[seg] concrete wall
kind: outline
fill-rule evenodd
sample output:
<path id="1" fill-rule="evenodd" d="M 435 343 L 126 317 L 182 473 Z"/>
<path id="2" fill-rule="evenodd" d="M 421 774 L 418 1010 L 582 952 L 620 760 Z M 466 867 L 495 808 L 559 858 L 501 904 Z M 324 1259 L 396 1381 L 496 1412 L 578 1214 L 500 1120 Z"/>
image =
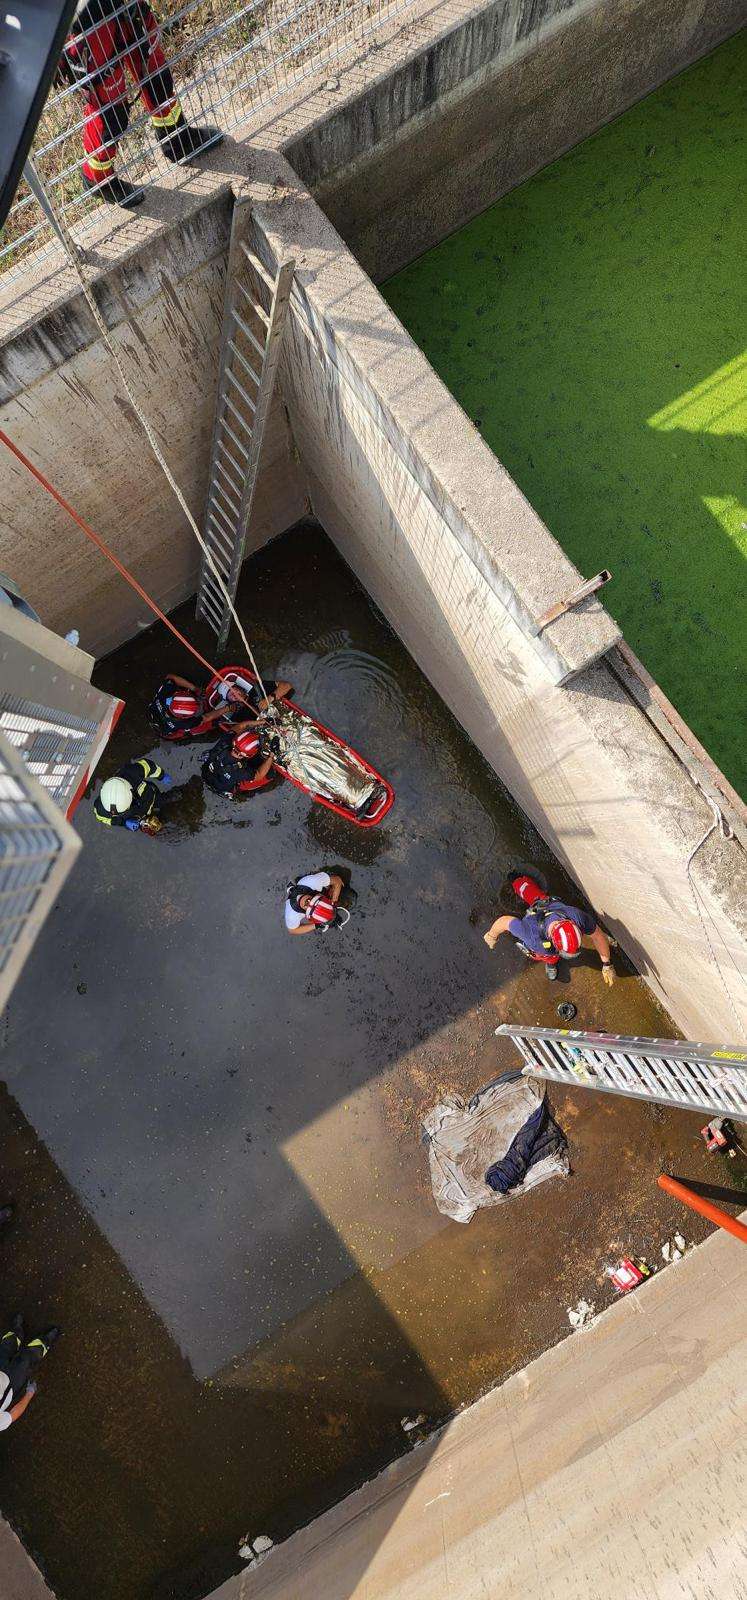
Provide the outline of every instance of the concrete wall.
<path id="1" fill-rule="evenodd" d="M 455 20 L 455 26 L 420 49 L 409 60 L 284 146 L 288 159 L 374 280 L 383 280 L 538 170 L 735 31 L 744 19 L 742 0 L 496 0 Z"/>
<path id="2" fill-rule="evenodd" d="M 336 1600 L 541 1600 L 669 1600 L 692 1595 L 701 1600 L 738 1600 L 747 1593 L 742 1482 L 747 1251 L 739 1242 L 719 1233 L 606 1312 L 591 1328 L 565 1340 L 458 1417 L 443 1431 L 283 1544 L 257 1568 L 222 1585 L 211 1600 L 297 1600 L 302 1594 Z"/>
<path id="3" fill-rule="evenodd" d="M 81 295 L 27 325 L 0 349 L 0 424 L 119 555 L 165 610 L 194 592 L 200 550 L 135 419 Z M 99 290 L 101 305 L 133 383 L 199 524 L 203 515 L 215 398 L 231 200 L 226 194 L 158 238 L 106 278 Z M 0 567 L 8 570 L 49 627 L 63 633 L 77 625 L 85 649 L 102 655 L 152 621 L 151 613 L 70 519 L 4 451 L 0 479 Z M 286 420 L 278 398 L 270 423 L 255 504 L 253 549 L 298 519 L 306 509 L 302 480 L 290 453 Z"/>
<path id="4" fill-rule="evenodd" d="M 594 600 L 533 638 L 529 620 L 578 583 L 578 575 L 323 217 L 288 173 L 282 200 L 256 207 L 257 243 L 269 264 L 295 244 L 301 258 L 281 376 L 294 438 L 308 475 L 312 508 L 441 695 L 586 893 L 689 1037 L 731 1039 L 747 1025 L 747 949 L 744 942 L 745 870 L 741 845 L 713 836 L 695 858 L 693 873 L 699 905 L 686 876 L 686 860 L 713 818 L 680 764 L 599 654 L 614 644 L 617 630 Z M 717 950 L 730 994 L 710 952 L 709 939 Z M 564 668 L 576 674 L 561 685 Z"/>

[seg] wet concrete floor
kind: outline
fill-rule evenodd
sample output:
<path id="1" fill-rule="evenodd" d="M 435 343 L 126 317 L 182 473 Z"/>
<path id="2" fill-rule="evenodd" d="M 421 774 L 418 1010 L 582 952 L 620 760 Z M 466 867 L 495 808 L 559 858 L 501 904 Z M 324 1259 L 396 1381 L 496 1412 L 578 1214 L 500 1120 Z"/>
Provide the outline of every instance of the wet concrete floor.
<path id="1" fill-rule="evenodd" d="M 157 746 L 144 710 L 167 668 L 190 674 L 189 661 L 157 627 L 99 665 L 95 681 L 127 698 L 127 708 L 99 773 L 104 776 L 130 754 L 154 753 L 175 777 L 169 827 L 155 840 L 100 828 L 86 799 L 75 816 L 85 847 L 3 1019 L 0 1173 L 19 1210 L 2 1240 L 5 1314 L 22 1307 L 32 1327 L 58 1319 L 66 1329 L 27 1416 L 2 1442 L 0 1502 L 63 1600 L 194 1600 L 239 1566 L 238 1545 L 245 1532 L 282 1538 L 407 1447 L 400 1420 L 421 1411 L 435 1423 L 570 1332 L 565 1308 L 584 1295 L 602 1305 L 611 1297 L 603 1265 L 627 1250 L 659 1258 L 660 1241 L 679 1224 L 690 1240 L 703 1236 L 654 1185 L 660 1169 L 714 1182 L 694 1117 L 576 1092 L 551 1097 L 569 1137 L 573 1174 L 459 1227 L 436 1213 L 419 1136 L 421 1114 L 446 1092 L 468 1095 L 515 1059 L 493 1030 L 501 1020 L 554 1023 L 557 999 L 573 996 L 580 1026 L 657 1035 L 674 1030 L 621 957 L 619 984 L 609 993 L 592 958 L 554 987 L 508 943 L 491 955 L 480 935 L 500 905 L 506 868 L 517 858 L 536 862 L 560 889 L 579 896 L 319 530 L 304 524 L 253 558 L 245 570 L 240 603 L 265 669 L 292 679 L 298 701 L 349 738 L 394 781 L 398 800 L 382 831 L 360 832 L 286 785 L 232 803 L 201 789 L 198 747 Z M 359 895 L 349 929 L 320 939 L 288 940 L 281 925 L 284 883 L 300 870 L 340 863 Z M 211 641 L 186 606 L 177 620 L 209 654 Z"/>

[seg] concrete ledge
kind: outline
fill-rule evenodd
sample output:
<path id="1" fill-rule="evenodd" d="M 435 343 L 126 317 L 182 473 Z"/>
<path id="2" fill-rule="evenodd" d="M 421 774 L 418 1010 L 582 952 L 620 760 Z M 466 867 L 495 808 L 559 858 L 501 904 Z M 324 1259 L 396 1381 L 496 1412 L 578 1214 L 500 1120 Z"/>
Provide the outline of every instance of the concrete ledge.
<path id="1" fill-rule="evenodd" d="M 747 1389 L 744 1376 L 747 1252 L 739 1242 L 719 1233 L 605 1312 L 587 1331 L 569 1337 L 455 1419 L 448 1427 L 273 1551 L 260 1567 L 222 1585 L 211 1600 L 292 1600 L 303 1591 L 334 1600 L 457 1600 L 494 1592 L 497 1573 L 502 1596 L 541 1595 L 547 1600 L 599 1594 L 602 1572 L 606 1600 L 653 1600 L 667 1592 L 697 1593 L 700 1600 L 723 1600 L 747 1593 L 740 1469 L 744 1453 L 741 1420 Z"/>
<path id="2" fill-rule="evenodd" d="M 0 1515 L 0 1592 L 3 1600 L 54 1600 L 54 1596 L 17 1537 Z"/>

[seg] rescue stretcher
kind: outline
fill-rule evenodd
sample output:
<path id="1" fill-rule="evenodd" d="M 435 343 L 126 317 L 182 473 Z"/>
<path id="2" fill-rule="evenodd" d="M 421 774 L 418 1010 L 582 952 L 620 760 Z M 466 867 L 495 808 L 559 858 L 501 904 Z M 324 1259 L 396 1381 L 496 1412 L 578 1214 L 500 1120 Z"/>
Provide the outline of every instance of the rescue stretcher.
<path id="1" fill-rule="evenodd" d="M 357 751 L 316 719 L 296 705 L 289 698 L 285 697 L 276 702 L 295 716 L 304 718 L 314 726 L 326 741 L 344 751 L 358 763 L 375 781 L 377 786 L 366 809 L 361 813 L 310 788 L 295 776 L 279 761 L 275 760 L 275 769 L 293 785 L 311 796 L 313 800 L 358 826 L 367 828 L 379 825 L 394 804 L 395 794 L 393 788 Z M 205 701 L 211 710 L 219 705 L 218 689 L 221 682 L 235 685 L 238 678 L 252 684 L 257 682 L 255 675 L 247 668 L 240 666 L 228 666 L 210 680 L 205 691 Z M 264 779 L 240 786 L 243 793 L 262 786 L 271 780 L 269 776 Z M 231 720 L 227 717 L 219 719 L 219 726 L 226 731 L 231 731 Z"/>

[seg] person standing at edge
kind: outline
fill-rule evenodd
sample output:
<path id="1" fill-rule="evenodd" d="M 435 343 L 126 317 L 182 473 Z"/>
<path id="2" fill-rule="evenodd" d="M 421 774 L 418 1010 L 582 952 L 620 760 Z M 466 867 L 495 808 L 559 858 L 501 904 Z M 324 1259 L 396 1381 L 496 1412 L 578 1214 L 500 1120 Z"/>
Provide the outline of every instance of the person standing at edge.
<path id="1" fill-rule="evenodd" d="M 498 917 L 484 935 L 484 942 L 493 950 L 500 935 L 510 934 L 528 959 L 544 963 L 547 978 L 552 981 L 556 978 L 560 959 L 573 959 L 579 955 L 584 938 L 588 939 L 600 956 L 603 980 L 609 987 L 614 984 L 616 975 L 611 959 L 610 942 L 594 915 L 552 897 L 541 878 L 521 869 L 513 869 L 508 878 L 517 897 L 528 909 L 521 918 L 508 915 Z"/>

